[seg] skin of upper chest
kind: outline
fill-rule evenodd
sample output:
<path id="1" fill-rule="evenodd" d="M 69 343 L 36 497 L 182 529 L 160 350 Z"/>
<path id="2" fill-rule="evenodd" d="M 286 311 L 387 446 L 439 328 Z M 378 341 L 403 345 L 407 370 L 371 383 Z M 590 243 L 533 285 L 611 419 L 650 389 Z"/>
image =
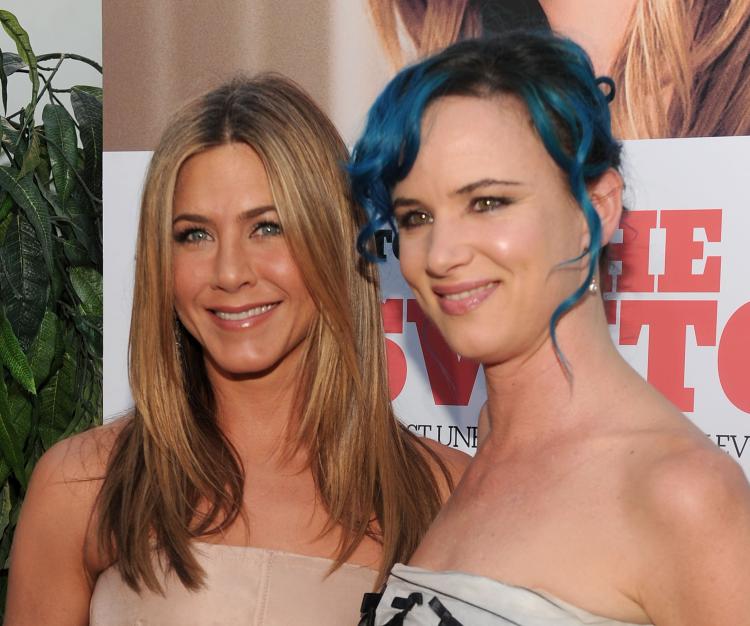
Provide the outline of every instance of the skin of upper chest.
<path id="1" fill-rule="evenodd" d="M 613 616 L 625 621 L 645 621 L 643 612 L 627 592 L 638 564 L 632 557 L 632 545 L 637 539 L 627 515 L 631 488 L 625 468 L 632 462 L 629 445 L 605 437 L 602 441 L 548 448 L 536 455 L 497 461 L 491 448 L 482 447 L 410 562 L 414 565 L 435 571 L 454 570 L 472 573 L 515 585 L 541 589 L 594 613 Z"/>

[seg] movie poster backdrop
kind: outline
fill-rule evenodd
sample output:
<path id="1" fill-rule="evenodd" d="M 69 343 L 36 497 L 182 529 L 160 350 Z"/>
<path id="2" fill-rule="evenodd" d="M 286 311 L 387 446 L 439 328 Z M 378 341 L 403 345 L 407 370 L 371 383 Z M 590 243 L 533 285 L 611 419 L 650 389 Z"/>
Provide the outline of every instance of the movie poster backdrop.
<path id="1" fill-rule="evenodd" d="M 626 140 L 624 170 L 628 211 L 610 247 L 612 262 L 602 290 L 613 339 L 628 362 L 750 473 L 750 206 L 745 183 L 750 155 L 750 108 L 731 90 L 749 64 L 735 62 L 750 55 L 749 4 L 743 0 L 717 17 L 715 8 L 726 3 L 705 1 L 706 15 L 685 19 L 684 26 L 698 24 L 686 53 L 700 55 L 695 72 L 675 86 L 662 76 L 652 77 L 662 86 L 655 96 L 648 85 L 632 85 L 632 72 L 652 50 L 635 38 L 634 20 L 661 17 L 659 10 L 673 0 L 634 0 L 631 15 L 578 16 L 575 2 L 527 2 L 435 3 L 462 10 L 453 15 L 403 10 L 421 3 L 371 0 L 315 0 L 305 3 L 264 0 L 202 2 L 198 0 L 133 0 L 127 4 L 104 0 L 105 124 L 104 185 L 105 217 L 105 415 L 109 419 L 128 411 L 132 403 L 127 383 L 127 342 L 131 301 L 134 245 L 142 180 L 154 146 L 168 116 L 185 101 L 239 72 L 280 71 L 301 83 L 327 111 L 351 146 L 361 128 L 369 105 L 396 68 L 433 48 L 467 36 L 486 36 L 520 25 L 555 29 L 586 42 L 591 40 L 583 26 L 614 18 L 624 27 L 609 66 L 644 106 L 639 110 L 629 101 L 612 112 L 626 136 L 651 138 Z M 486 394 L 479 364 L 453 354 L 427 320 L 400 275 L 390 230 L 377 235 L 383 283 L 383 310 L 391 395 L 400 418 L 415 432 L 472 453 L 477 445 L 476 419 Z M 723 29 L 726 50 L 710 50 L 704 39 Z M 732 77 L 725 76 L 727 64 L 736 69 Z M 596 66 L 607 56 L 592 54 Z M 672 67 L 670 58 L 656 65 Z"/>

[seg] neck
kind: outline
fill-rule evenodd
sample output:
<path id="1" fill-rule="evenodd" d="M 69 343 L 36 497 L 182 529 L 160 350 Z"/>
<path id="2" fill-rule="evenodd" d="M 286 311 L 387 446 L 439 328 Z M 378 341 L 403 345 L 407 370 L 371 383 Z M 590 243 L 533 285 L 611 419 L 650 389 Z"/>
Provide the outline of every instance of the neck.
<path id="1" fill-rule="evenodd" d="M 484 365 L 488 399 L 487 405 L 490 427 L 488 442 L 492 442 L 493 448 L 516 452 L 553 442 L 582 430 L 590 433 L 600 422 L 600 406 L 615 400 L 611 396 L 614 389 L 618 394 L 638 376 L 621 357 L 612 342 L 601 302 L 598 297 L 586 296 L 583 301 L 561 319 L 557 328 L 558 344 L 569 363 L 570 377 L 558 360 L 550 338 L 545 338 L 533 353 L 508 361 L 492 365 Z"/>
<path id="2" fill-rule="evenodd" d="M 238 451 L 245 465 L 284 460 L 297 414 L 295 395 L 299 381 L 299 368 L 301 360 L 301 351 L 296 351 L 269 370 L 258 374 L 243 376 L 230 375 L 216 369 L 207 359 L 206 366 L 209 381 L 213 388 L 217 407 L 217 420 L 221 429 Z"/>
<path id="3" fill-rule="evenodd" d="M 621 48 L 626 29 L 637 0 L 539 0 L 553 30 L 572 39 L 584 48 L 591 58 L 597 75 L 609 74 L 617 55 Z"/>

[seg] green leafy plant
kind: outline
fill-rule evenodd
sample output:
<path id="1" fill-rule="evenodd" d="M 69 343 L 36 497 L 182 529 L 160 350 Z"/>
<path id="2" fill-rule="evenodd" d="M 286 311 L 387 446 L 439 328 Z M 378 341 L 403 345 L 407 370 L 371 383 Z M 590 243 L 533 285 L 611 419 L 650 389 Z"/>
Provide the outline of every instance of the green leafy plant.
<path id="1" fill-rule="evenodd" d="M 102 165 L 102 89 L 83 85 L 60 89 L 53 82 L 63 62 L 85 62 L 101 72 L 100 65 L 82 56 L 60 53 L 35 56 L 28 35 L 11 12 L 0 10 L 0 22 L 9 40 L 5 48 L 15 48 L 16 52 L 1 51 L 0 86 L 4 115 L 0 117 L 0 529 L 0 616 L 4 611 L 10 548 L 14 529 L 32 470 L 39 457 L 57 441 L 102 421 Z M 31 95 L 27 105 L 10 115 L 7 110 L 8 77 L 17 73 L 27 74 L 31 84 Z M 61 101 L 63 92 L 70 95 L 72 114 Z"/>

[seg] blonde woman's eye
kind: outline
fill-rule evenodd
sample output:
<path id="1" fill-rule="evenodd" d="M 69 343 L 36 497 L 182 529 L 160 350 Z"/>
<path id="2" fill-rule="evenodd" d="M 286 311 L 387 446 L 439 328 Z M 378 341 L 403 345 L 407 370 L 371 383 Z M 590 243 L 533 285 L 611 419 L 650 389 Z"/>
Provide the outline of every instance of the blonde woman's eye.
<path id="1" fill-rule="evenodd" d="M 279 235 L 283 232 L 280 224 L 276 222 L 268 221 L 264 221 L 256 224 L 253 230 L 252 235 L 262 237 Z"/>
<path id="2" fill-rule="evenodd" d="M 178 243 L 200 243 L 209 240 L 210 238 L 209 234 L 204 230 L 199 228 L 189 228 L 174 234 L 174 240 Z"/>
<path id="3" fill-rule="evenodd" d="M 473 209 L 478 212 L 483 212 L 496 210 L 508 206 L 511 202 L 510 198 L 500 197 L 481 197 L 473 200 Z"/>
<path id="4" fill-rule="evenodd" d="M 411 210 L 396 217 L 398 227 L 401 229 L 409 229 L 418 227 L 432 222 L 432 218 L 429 213 L 421 210 Z"/>

